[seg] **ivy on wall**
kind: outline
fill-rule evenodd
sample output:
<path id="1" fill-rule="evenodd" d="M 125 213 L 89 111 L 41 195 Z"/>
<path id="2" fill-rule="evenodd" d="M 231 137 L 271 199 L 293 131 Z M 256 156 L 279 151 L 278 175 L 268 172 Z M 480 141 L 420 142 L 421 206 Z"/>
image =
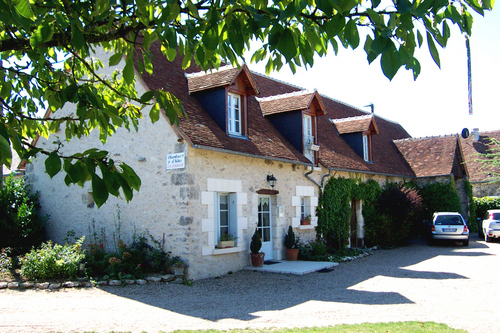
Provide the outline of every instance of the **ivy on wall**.
<path id="1" fill-rule="evenodd" d="M 350 179 L 341 177 L 339 178 L 330 178 L 327 183 L 320 197 L 317 210 L 318 222 L 317 233 L 317 237 L 325 239 L 329 245 L 337 249 L 344 249 L 349 236 L 351 213 L 351 200 L 361 200 L 370 201 L 377 196 L 380 191 L 380 186 L 376 181 L 370 180 L 364 183 L 359 179 Z"/>
<path id="2" fill-rule="evenodd" d="M 426 219 L 431 219 L 433 212 L 457 212 L 462 213 L 461 210 L 460 198 L 456 189 L 455 183 L 452 178 L 451 181 L 447 183 L 435 183 L 427 186 L 420 189 L 420 194 L 424 200 L 424 204 L 426 208 L 427 212 Z"/>

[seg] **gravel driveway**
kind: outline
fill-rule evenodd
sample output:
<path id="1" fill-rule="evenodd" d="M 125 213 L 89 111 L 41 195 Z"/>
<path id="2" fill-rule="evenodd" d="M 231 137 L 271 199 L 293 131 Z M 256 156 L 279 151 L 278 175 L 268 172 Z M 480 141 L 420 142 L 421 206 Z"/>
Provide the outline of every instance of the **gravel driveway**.
<path id="1" fill-rule="evenodd" d="M 406 247 L 390 250 L 378 250 L 371 256 L 341 264 L 330 273 L 313 273 L 300 276 L 244 271 L 216 279 L 196 281 L 192 287 L 173 284 L 150 284 L 142 286 L 92 288 L 88 289 L 64 289 L 56 291 L 34 290 L 19 291 L 0 289 L 0 332 L 77 332 L 90 331 L 105 332 L 114 331 L 147 332 L 170 331 L 178 329 L 213 329 L 318 326 L 348 323 L 402 321 L 433 321 L 474 332 L 498 332 L 497 322 L 499 291 L 496 287 L 500 269 L 500 243 L 484 243 L 473 236 L 469 247 L 452 244 L 429 246 L 419 239 Z"/>

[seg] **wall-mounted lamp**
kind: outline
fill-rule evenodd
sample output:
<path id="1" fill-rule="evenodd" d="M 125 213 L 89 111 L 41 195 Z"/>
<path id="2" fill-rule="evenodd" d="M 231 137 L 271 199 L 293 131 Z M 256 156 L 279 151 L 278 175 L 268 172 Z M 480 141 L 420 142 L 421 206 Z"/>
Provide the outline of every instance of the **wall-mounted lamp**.
<path id="1" fill-rule="evenodd" d="M 275 187 L 277 180 L 274 176 L 275 175 L 267 175 L 267 180 L 270 186 L 273 188 Z"/>

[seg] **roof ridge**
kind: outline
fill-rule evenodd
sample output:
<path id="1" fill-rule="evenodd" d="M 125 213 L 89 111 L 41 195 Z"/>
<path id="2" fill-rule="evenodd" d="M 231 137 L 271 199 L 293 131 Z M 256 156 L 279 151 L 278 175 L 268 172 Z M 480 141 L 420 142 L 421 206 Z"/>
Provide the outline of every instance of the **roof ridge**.
<path id="1" fill-rule="evenodd" d="M 293 92 L 276 95 L 269 96 L 265 97 L 255 97 L 258 102 L 262 102 L 267 101 L 274 100 L 296 96 L 309 94 L 313 93 L 317 90 L 316 89 L 312 91 L 310 90 L 305 89 L 303 90 Z"/>
<path id="2" fill-rule="evenodd" d="M 354 116 L 355 117 L 339 118 L 335 119 L 329 118 L 332 123 L 338 123 L 350 121 L 357 120 L 372 118 L 373 116 L 373 114 L 368 114 L 370 115 Z"/>
<path id="3" fill-rule="evenodd" d="M 230 65 L 225 65 L 215 69 L 211 69 L 206 71 L 202 71 L 190 73 L 184 73 L 185 77 L 188 78 L 197 77 L 211 74 L 228 70 L 233 69 L 237 69 L 237 67 Z"/>
<path id="4" fill-rule="evenodd" d="M 393 140 L 393 142 L 408 141 L 413 141 L 429 139 L 438 138 L 456 137 L 459 134 L 447 134 L 443 135 L 437 135 L 433 136 L 417 137 L 413 138 L 413 137 Z"/>

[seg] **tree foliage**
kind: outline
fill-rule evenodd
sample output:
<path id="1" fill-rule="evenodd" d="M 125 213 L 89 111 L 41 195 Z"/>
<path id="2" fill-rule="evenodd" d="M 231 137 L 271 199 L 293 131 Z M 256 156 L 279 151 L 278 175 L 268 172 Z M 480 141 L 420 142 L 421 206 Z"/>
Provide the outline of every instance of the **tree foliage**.
<path id="1" fill-rule="evenodd" d="M 82 185 L 90 180 L 97 205 L 102 205 L 110 194 L 131 200 L 141 181 L 127 164 L 113 161 L 108 152 L 91 148 L 78 154 L 64 155 L 61 142 L 54 150 L 45 150 L 35 146 L 37 135 L 46 137 L 61 130 L 66 140 L 85 137 L 94 129 L 98 130 L 103 143 L 119 128 L 135 129 L 144 109 L 148 107 L 151 121 L 158 121 L 161 109 L 173 124 L 182 114 L 182 107 L 176 97 L 164 90 L 149 91 L 138 97 L 135 87 L 134 50 L 139 47 L 143 50 L 144 60 L 138 63 L 139 72 L 151 74 L 154 70 L 148 47 L 154 42 L 159 42 L 164 55 L 169 59 L 183 55 L 183 66 L 187 67 L 193 61 L 203 69 L 217 68 L 223 62 L 236 64 L 242 61 L 253 40 L 261 46 L 252 55 L 252 61 L 266 61 L 266 72 L 278 70 L 286 63 L 294 71 L 297 66 L 313 66 L 315 55 L 324 56 L 330 47 L 336 53 L 340 47 L 355 49 L 362 46 L 370 63 L 379 58 L 384 75 L 391 80 L 401 67 L 411 70 L 416 78 L 420 72 L 420 65 L 415 56 L 415 50 L 426 45 L 435 62 L 439 65 L 438 45 L 444 47 L 451 34 L 450 26 L 457 25 L 459 31 L 471 35 L 473 10 L 481 14 L 493 7 L 493 0 L 462 0 L 458 1 L 432 0 L 403 0 L 383 2 L 379 0 L 276 0 L 271 2 L 260 0 L 121 0 L 0 0 L 0 73 L 2 84 L 0 91 L 0 164 L 10 166 L 14 149 L 24 160 L 41 153 L 47 156 L 46 169 L 51 177 L 64 171 L 66 184 Z M 103 48 L 112 54 L 107 65 L 92 56 L 97 48 Z M 102 66 L 114 66 L 121 62 L 120 69 L 109 76 L 98 75 Z M 59 112 L 69 103 L 76 105 L 76 111 L 70 115 Z"/>

